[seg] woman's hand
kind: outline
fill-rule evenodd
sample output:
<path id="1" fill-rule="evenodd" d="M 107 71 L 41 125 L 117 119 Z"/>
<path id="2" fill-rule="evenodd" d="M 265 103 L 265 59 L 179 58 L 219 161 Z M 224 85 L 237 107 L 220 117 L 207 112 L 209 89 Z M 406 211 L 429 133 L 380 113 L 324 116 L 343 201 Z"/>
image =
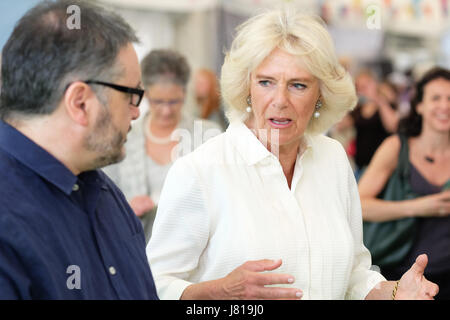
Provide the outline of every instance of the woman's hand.
<path id="1" fill-rule="evenodd" d="M 241 299 L 245 300 L 264 299 L 299 299 L 303 296 L 301 290 L 293 288 L 271 287 L 264 287 L 267 285 L 288 284 L 292 284 L 295 280 L 293 276 L 286 274 L 263 273 L 261 272 L 274 270 L 281 266 L 282 260 L 260 260 L 258 261 L 249 261 L 234 270 L 223 279 L 222 284 L 222 288 L 225 295 L 229 299 Z"/>
<path id="2" fill-rule="evenodd" d="M 281 266 L 282 260 L 266 260 L 248 261 L 234 270 L 225 277 L 220 279 L 198 283 L 187 287 L 182 294 L 181 299 L 192 300 L 206 300 L 210 299 L 225 300 L 251 300 L 266 299 L 270 300 L 285 299 L 300 300 L 303 294 L 302 291 L 296 288 L 286 288 L 274 286 L 266 287 L 267 285 L 288 284 L 293 284 L 295 280 L 293 276 L 286 274 L 264 273 L 266 271 L 274 270 Z"/>
<path id="3" fill-rule="evenodd" d="M 415 262 L 409 270 L 401 277 L 398 287 L 397 293 L 394 300 L 433 300 L 435 295 L 437 295 L 439 289 L 438 285 L 431 282 L 426 279 L 423 274 L 426 266 L 428 262 L 428 258 L 426 254 L 421 254 L 423 255 L 418 256 Z"/>
<path id="4" fill-rule="evenodd" d="M 434 194 L 417 198 L 413 200 L 410 200 L 411 204 L 411 209 L 415 211 L 412 212 L 412 216 L 425 217 L 437 216 L 444 217 L 450 215 L 450 189 L 436 194 Z"/>
<path id="5" fill-rule="evenodd" d="M 144 215 L 145 213 L 149 211 L 155 207 L 155 205 L 151 198 L 147 195 L 140 195 L 142 196 L 137 196 L 132 199 L 131 198 L 130 205 L 131 207 L 137 216 L 140 217 Z"/>

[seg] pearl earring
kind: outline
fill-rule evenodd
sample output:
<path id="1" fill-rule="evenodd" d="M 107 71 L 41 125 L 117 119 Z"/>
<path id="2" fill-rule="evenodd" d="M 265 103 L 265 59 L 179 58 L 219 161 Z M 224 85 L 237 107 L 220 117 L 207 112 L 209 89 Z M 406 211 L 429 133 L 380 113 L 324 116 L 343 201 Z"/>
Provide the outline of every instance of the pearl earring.
<path id="1" fill-rule="evenodd" d="M 251 96 L 248 96 L 246 102 L 247 102 L 247 106 L 246 111 L 247 113 L 251 113 L 252 112 L 251 103 Z"/>
<path id="2" fill-rule="evenodd" d="M 316 119 L 320 117 L 320 113 L 319 110 L 322 106 L 322 103 L 319 99 L 316 103 L 315 109 L 317 110 L 314 113 L 314 118 L 316 118 Z"/>

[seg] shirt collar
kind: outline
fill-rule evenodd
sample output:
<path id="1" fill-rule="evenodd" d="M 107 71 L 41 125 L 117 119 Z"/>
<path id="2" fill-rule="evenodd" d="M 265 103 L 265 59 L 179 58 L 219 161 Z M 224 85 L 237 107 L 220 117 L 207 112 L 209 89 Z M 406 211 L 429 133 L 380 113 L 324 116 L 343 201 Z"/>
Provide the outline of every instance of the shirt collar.
<path id="1" fill-rule="evenodd" d="M 238 151 L 242 156 L 248 165 L 253 165 L 269 157 L 276 158 L 258 139 L 254 133 L 241 121 L 235 121 L 230 124 L 226 132 L 231 138 Z M 306 151 L 312 149 L 312 138 L 308 135 L 304 135 L 297 159 L 298 160 L 302 158 Z M 297 166 L 299 161 L 295 161 Z"/>
<path id="2" fill-rule="evenodd" d="M 0 148 L 40 176 L 57 187 L 69 196 L 78 178 L 66 167 L 49 153 L 24 135 L 16 129 L 3 121 L 0 121 Z"/>

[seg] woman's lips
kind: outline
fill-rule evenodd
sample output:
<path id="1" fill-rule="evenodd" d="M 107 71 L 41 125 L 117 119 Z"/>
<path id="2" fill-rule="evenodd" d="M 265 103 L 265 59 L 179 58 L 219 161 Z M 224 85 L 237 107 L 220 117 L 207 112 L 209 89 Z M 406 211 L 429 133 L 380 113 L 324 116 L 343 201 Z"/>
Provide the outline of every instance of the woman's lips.
<path id="1" fill-rule="evenodd" d="M 282 129 L 280 128 L 285 128 L 289 127 L 292 123 L 292 121 L 291 119 L 283 118 L 270 118 L 269 121 L 272 127 Z"/>
<path id="2" fill-rule="evenodd" d="M 436 118 L 443 121 L 446 121 L 450 119 L 450 115 L 446 114 L 436 114 Z"/>

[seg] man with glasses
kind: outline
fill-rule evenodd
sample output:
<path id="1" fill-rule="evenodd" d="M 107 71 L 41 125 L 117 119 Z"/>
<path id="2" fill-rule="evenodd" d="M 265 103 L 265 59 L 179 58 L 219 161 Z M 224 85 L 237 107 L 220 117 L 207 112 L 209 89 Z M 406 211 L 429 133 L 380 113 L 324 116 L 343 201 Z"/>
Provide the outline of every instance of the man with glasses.
<path id="1" fill-rule="evenodd" d="M 137 39 L 132 29 L 120 17 L 86 1 L 59 0 L 43 2 L 32 9 L 20 20 L 2 52 L 2 89 L 0 97 L 0 253 L 0 299 L 158 299 L 152 275 L 145 255 L 145 241 L 141 225 L 118 188 L 99 168 L 122 160 L 125 156 L 124 144 L 131 129 L 131 121 L 139 117 L 139 105 L 145 92 L 141 88 L 141 74 L 136 53 L 132 45 Z M 72 5 L 79 5 L 82 16 L 80 29 L 67 29 L 67 8 Z"/>

